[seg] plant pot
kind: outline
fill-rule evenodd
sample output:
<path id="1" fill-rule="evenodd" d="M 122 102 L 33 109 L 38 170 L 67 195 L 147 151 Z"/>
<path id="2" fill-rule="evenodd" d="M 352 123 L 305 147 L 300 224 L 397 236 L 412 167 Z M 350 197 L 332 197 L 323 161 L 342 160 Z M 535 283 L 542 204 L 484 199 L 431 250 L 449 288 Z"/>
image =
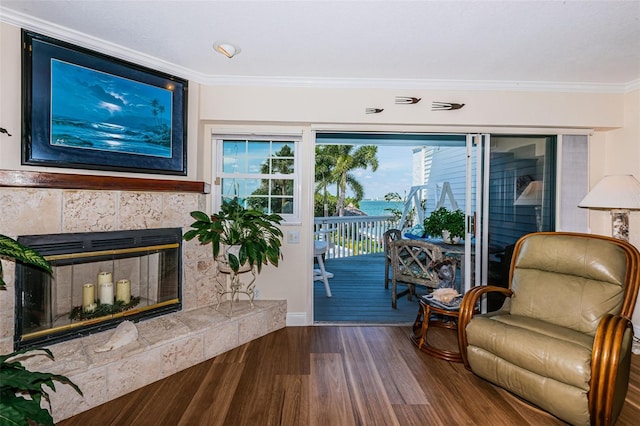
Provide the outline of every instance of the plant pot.
<path id="1" fill-rule="evenodd" d="M 444 242 L 448 244 L 460 244 L 462 240 L 461 239 L 460 237 L 453 237 L 453 239 L 450 235 L 450 232 L 447 230 L 443 230 L 442 233 L 442 237 Z"/>
<path id="2" fill-rule="evenodd" d="M 224 246 L 222 253 L 215 258 L 218 264 L 218 271 L 220 272 L 229 274 L 233 271 L 229 264 L 229 254 L 233 254 L 234 256 L 239 257 L 240 245 L 235 245 L 231 246 Z M 245 263 L 241 265 L 237 273 L 241 273 L 246 272 L 251 270 L 251 265 L 245 262 Z"/>

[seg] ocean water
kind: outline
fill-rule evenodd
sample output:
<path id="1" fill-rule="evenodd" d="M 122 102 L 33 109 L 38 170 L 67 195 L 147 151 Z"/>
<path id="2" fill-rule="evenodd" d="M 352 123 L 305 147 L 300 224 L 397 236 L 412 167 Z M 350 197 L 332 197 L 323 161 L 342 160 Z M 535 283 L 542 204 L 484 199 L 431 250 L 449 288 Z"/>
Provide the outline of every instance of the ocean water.
<path id="1" fill-rule="evenodd" d="M 360 210 L 364 211 L 369 216 L 384 216 L 392 214 L 387 209 L 396 208 L 402 212 L 404 208 L 404 203 L 400 202 L 389 202 L 385 200 L 361 200 L 359 203 Z"/>

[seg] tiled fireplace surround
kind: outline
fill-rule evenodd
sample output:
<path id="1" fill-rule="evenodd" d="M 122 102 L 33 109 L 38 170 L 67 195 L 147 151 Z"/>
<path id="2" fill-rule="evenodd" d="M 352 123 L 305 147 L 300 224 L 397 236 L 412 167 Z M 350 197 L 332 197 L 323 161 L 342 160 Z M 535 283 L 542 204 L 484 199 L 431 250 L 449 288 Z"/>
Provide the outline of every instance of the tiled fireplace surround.
<path id="1" fill-rule="evenodd" d="M 253 311 L 245 304 L 235 307 L 233 316 L 228 316 L 225 309 L 216 310 L 212 283 L 217 272 L 209 247 L 203 247 L 194 241 L 183 243 L 183 311 L 136 323 L 138 340 L 111 352 L 94 352 L 95 347 L 105 344 L 114 333 L 113 329 L 82 338 L 49 346 L 55 357 L 55 362 L 40 354 L 25 360 L 24 364 L 31 369 L 66 375 L 82 389 L 84 396 L 79 396 L 69 386 L 56 384 L 56 393 L 51 393 L 54 421 L 59 421 L 118 397 L 285 326 L 286 301 L 256 301 Z M 105 178 L 92 185 L 40 185 L 22 184 L 23 176 L 27 181 L 40 182 L 32 174 L 0 171 L 0 234 L 16 237 L 20 235 L 173 227 L 188 227 L 191 222 L 189 211 L 206 209 L 204 191 L 183 190 L 184 185 L 177 185 L 174 191 L 170 181 L 138 179 L 112 180 Z M 14 317 L 14 264 L 3 260 L 4 278 L 8 285 L 6 291 L 0 291 L 0 353 L 10 353 L 13 349 Z M 55 178 L 58 174 L 45 174 Z"/>

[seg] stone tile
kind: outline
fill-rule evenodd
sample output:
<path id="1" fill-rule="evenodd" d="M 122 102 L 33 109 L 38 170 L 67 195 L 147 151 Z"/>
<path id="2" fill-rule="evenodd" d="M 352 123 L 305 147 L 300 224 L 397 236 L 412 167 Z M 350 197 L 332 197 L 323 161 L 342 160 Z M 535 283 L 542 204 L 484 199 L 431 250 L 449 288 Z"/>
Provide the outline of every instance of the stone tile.
<path id="1" fill-rule="evenodd" d="M 204 354 L 206 360 L 220 354 L 239 346 L 238 333 L 238 323 L 235 321 L 231 321 L 218 326 L 216 326 L 204 332 Z"/>
<path id="2" fill-rule="evenodd" d="M 205 260 L 213 258 L 212 253 L 212 246 L 209 244 L 203 245 L 196 238 L 189 241 L 183 241 L 183 257 L 185 261 L 200 260 Z M 183 228 L 183 234 L 190 228 Z"/>
<path id="3" fill-rule="evenodd" d="M 14 333 L 14 324 L 15 288 L 14 283 L 15 263 L 4 260 L 0 260 L 2 263 L 3 278 L 6 284 L 6 290 L 0 290 L 0 339 L 13 339 Z"/>
<path id="4" fill-rule="evenodd" d="M 162 346 L 162 367 L 161 376 L 166 377 L 177 372 L 185 369 L 204 361 L 204 338 L 202 334 L 177 341 L 167 346 Z"/>
<path id="5" fill-rule="evenodd" d="M 118 229 L 122 230 L 137 229 L 159 228 L 163 227 L 162 223 L 163 209 L 163 197 L 161 193 L 143 192 L 121 192 L 119 195 L 118 220 Z"/>
<path id="6" fill-rule="evenodd" d="M 14 238 L 19 235 L 27 235 L 57 233 L 61 233 L 62 203 L 62 190 L 50 189 L 0 188 L 0 204 L 2 208 L 2 220 L 0 220 L 0 233 Z"/>
<path id="7" fill-rule="evenodd" d="M 118 208 L 116 192 L 106 191 L 87 191 L 65 190 L 63 193 L 63 203 L 64 207 L 62 232 L 94 232 L 111 231 L 117 229 L 117 219 L 116 212 Z"/>
<path id="8" fill-rule="evenodd" d="M 35 355 L 27 357 L 22 364 L 30 370 L 41 371 L 69 376 L 69 375 L 87 370 L 90 364 L 85 353 L 81 340 L 77 339 L 70 341 L 56 344 L 48 347 L 53 354 L 55 360 L 51 360 L 47 355 L 40 351 L 32 352 Z"/>
<path id="9" fill-rule="evenodd" d="M 120 362 L 109 365 L 106 376 L 108 400 L 111 400 L 151 383 L 161 378 L 162 358 L 162 348 L 157 348 L 126 358 Z"/>
<path id="10" fill-rule="evenodd" d="M 0 354 L 8 354 L 13 352 L 13 337 L 9 338 L 0 339 Z"/>
<path id="11" fill-rule="evenodd" d="M 80 374 L 69 376 L 69 379 L 79 387 L 83 394 L 81 397 L 71 386 L 56 383 L 56 392 L 49 393 L 51 398 L 52 416 L 56 423 L 62 420 L 107 402 L 108 398 L 106 385 L 107 367 L 95 368 Z"/>
<path id="12" fill-rule="evenodd" d="M 213 326 L 217 326 L 222 323 L 229 321 L 224 315 L 218 312 L 211 306 L 207 306 L 199 308 L 181 312 L 175 314 L 175 316 L 180 322 L 184 323 L 187 327 L 194 332 L 201 332 Z"/>
<path id="13" fill-rule="evenodd" d="M 278 303 L 269 308 L 266 313 L 267 317 L 267 328 L 268 332 L 274 331 L 286 327 L 286 322 L 287 306 L 286 301 L 278 301 L 281 303 Z M 256 303 L 263 303 L 261 301 Z"/>
<path id="14" fill-rule="evenodd" d="M 146 321 L 142 321 L 136 324 L 139 334 L 139 338 L 143 339 L 153 347 L 162 344 L 167 344 L 174 340 L 177 340 L 183 338 L 192 334 L 192 331 L 187 326 L 172 315 L 165 315 L 165 316 L 154 318 Z"/>
<path id="15" fill-rule="evenodd" d="M 252 315 L 246 316 L 238 320 L 238 341 L 240 345 L 249 342 L 268 333 L 267 324 L 267 318 L 266 311 L 262 311 Z"/>
<path id="16" fill-rule="evenodd" d="M 215 271 L 216 271 L 215 260 L 211 259 L 197 261 L 195 270 L 189 272 L 194 275 L 188 279 L 189 284 L 192 284 L 195 280 L 196 303 L 197 307 L 209 305 L 217 302 L 215 283 L 216 278 Z"/>
<path id="17" fill-rule="evenodd" d="M 193 222 L 193 218 L 190 216 L 190 212 L 196 210 L 203 210 L 199 208 L 200 200 L 205 198 L 204 194 L 184 193 L 169 193 L 163 195 L 162 226 L 167 227 L 182 227 L 186 229 Z"/>

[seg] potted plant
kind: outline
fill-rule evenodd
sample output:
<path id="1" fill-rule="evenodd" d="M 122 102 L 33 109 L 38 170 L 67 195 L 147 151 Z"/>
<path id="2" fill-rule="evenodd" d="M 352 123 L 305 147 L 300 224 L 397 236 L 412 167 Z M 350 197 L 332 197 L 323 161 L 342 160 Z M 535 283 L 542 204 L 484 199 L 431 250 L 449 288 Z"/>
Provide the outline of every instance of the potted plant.
<path id="1" fill-rule="evenodd" d="M 465 233 L 465 213 L 458 209 L 453 211 L 449 210 L 445 207 L 440 207 L 432 212 L 428 217 L 424 219 L 423 225 L 426 233 L 434 237 L 438 236 L 442 236 L 446 243 L 454 243 L 464 237 Z"/>
<path id="2" fill-rule="evenodd" d="M 55 391 L 53 380 L 71 385 L 81 396 L 81 390 L 65 376 L 42 372 L 27 370 L 19 361 L 24 354 L 33 351 L 42 351 L 53 360 L 53 355 L 50 350 L 41 348 L 27 348 L 5 355 L 0 355 L 0 424 L 26 424 L 53 425 L 53 420 L 49 411 L 41 406 L 42 399 L 49 402 L 49 395 L 43 385 Z M 0 234 L 0 258 L 15 260 L 33 265 L 51 272 L 50 264 L 36 251 L 19 243 L 11 238 Z M 2 277 L 2 267 L 0 261 L 0 290 L 6 289 L 5 283 Z"/>
<path id="3" fill-rule="evenodd" d="M 255 267 L 260 272 L 263 264 L 272 264 L 278 267 L 278 262 L 281 257 L 281 241 L 283 234 L 278 226 L 282 220 L 281 216 L 243 207 L 237 198 L 224 202 L 219 212 L 209 215 L 201 211 L 194 211 L 189 214 L 197 221 L 191 224 L 191 229 L 184 234 L 184 239 L 188 241 L 197 237 L 202 244 L 212 244 L 213 257 L 218 261 L 219 268 L 223 272 L 233 271 L 235 273 Z"/>

